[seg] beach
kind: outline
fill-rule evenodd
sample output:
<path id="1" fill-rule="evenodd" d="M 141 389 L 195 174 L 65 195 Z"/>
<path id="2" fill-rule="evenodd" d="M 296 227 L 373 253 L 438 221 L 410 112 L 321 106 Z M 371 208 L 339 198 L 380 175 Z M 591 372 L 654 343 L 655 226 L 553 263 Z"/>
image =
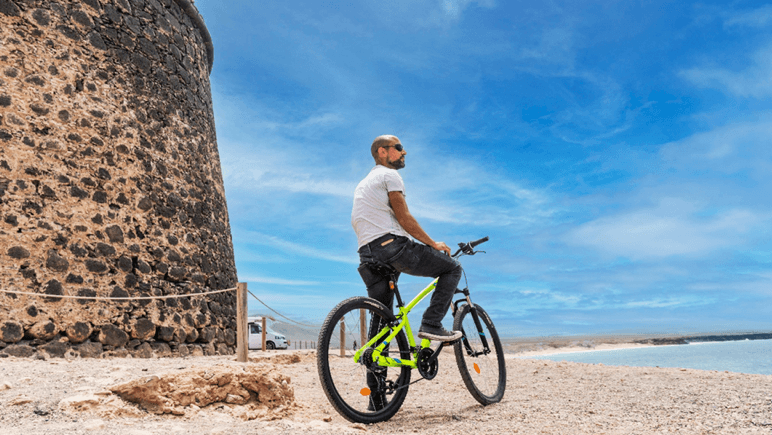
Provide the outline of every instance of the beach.
<path id="1" fill-rule="evenodd" d="M 0 360 L 0 431 L 4 434 L 155 434 L 159 433 L 236 434 L 260 433 L 279 434 L 405 433 L 638 434 L 768 434 L 772 431 L 772 376 L 671 368 L 635 368 L 523 359 L 516 354 L 507 355 L 507 391 L 501 403 L 482 408 L 464 388 L 451 351 L 441 355 L 438 377 L 412 385 L 403 407 L 390 421 L 374 425 L 353 424 L 338 416 L 319 387 L 314 351 L 252 351 L 249 363 L 238 363 L 233 356 L 186 357 L 182 358 L 30 359 L 10 357 Z M 250 386 L 264 402 L 242 403 L 235 391 L 218 391 L 217 386 L 239 381 Z"/>

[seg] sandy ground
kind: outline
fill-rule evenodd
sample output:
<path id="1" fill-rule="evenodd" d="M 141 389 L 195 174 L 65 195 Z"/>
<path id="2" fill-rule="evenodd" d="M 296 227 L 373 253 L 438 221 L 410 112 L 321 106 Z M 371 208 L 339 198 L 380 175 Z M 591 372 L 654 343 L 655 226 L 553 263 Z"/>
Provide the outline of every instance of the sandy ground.
<path id="1" fill-rule="evenodd" d="M 143 359 L 0 359 L 0 434 L 264 434 L 463 433 L 486 434 L 514 433 L 532 434 L 772 434 L 772 377 L 687 369 L 614 367 L 507 357 L 508 383 L 503 402 L 482 408 L 464 388 L 451 352 L 441 355 L 439 375 L 433 380 L 413 384 L 402 408 L 390 421 L 374 425 L 349 424 L 331 408 L 318 383 L 314 354 L 309 351 L 250 352 L 250 364 L 237 363 L 232 356 Z M 231 382 L 234 388 L 211 404 L 196 401 L 215 396 L 194 380 L 206 378 L 222 385 Z M 151 386 L 167 393 L 163 398 L 144 396 L 143 406 L 126 400 L 115 391 L 147 394 Z M 242 387 L 255 391 L 266 403 L 244 403 Z M 243 382 L 253 374 L 259 382 Z M 148 413 L 144 407 L 166 413 Z M 162 403 L 173 398 L 177 403 Z"/>

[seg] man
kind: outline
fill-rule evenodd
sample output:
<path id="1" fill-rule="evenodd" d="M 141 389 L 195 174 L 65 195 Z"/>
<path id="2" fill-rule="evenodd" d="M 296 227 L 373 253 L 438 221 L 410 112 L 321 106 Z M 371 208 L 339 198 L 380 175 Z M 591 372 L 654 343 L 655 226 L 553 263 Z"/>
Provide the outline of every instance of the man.
<path id="1" fill-rule="evenodd" d="M 462 273 L 461 265 L 450 256 L 450 248 L 443 242 L 435 242 L 421 227 L 409 211 L 405 199 L 405 190 L 403 181 L 397 170 L 404 168 L 406 151 L 397 137 L 386 134 L 375 139 L 371 146 L 371 153 L 377 164 L 358 185 L 355 191 L 352 215 L 352 224 L 357 236 L 361 264 L 358 269 L 367 287 L 368 295 L 393 309 L 393 293 L 388 286 L 388 279 L 374 271 L 370 266 L 375 260 L 388 264 L 398 272 L 412 275 L 439 278 L 428 307 L 424 313 L 418 335 L 419 338 L 442 341 L 453 341 L 461 337 L 461 331 L 447 331 L 442 326 L 442 321 L 449 308 Z M 409 236 L 423 243 L 415 243 Z"/>

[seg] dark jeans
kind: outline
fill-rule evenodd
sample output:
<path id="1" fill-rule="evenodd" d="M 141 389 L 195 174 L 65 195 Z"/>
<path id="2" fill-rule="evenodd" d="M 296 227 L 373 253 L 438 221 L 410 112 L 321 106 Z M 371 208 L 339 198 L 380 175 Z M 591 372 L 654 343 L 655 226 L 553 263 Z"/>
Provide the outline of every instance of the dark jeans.
<path id="1" fill-rule="evenodd" d="M 389 289 L 388 278 L 374 273 L 368 265 L 374 260 L 388 264 L 398 271 L 397 276 L 401 273 L 417 276 L 439 278 L 436 288 L 432 294 L 429 305 L 422 318 L 422 324 L 439 327 L 451 304 L 452 298 L 462 274 L 462 269 L 459 263 L 454 259 L 442 252 L 402 236 L 387 235 L 375 240 L 359 249 L 360 259 L 361 264 L 358 269 L 367 287 L 368 295 L 393 309 L 393 292 Z M 394 239 L 391 243 L 381 246 L 382 242 Z"/>

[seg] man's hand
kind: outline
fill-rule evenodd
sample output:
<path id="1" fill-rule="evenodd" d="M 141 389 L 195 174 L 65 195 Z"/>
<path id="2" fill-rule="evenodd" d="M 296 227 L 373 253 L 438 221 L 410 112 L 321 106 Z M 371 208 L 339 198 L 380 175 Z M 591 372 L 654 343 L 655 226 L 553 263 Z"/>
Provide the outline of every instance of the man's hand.
<path id="1" fill-rule="evenodd" d="M 451 249 L 443 242 L 435 242 L 433 246 L 432 247 L 437 250 L 442 251 L 444 251 L 447 255 L 451 256 Z"/>

